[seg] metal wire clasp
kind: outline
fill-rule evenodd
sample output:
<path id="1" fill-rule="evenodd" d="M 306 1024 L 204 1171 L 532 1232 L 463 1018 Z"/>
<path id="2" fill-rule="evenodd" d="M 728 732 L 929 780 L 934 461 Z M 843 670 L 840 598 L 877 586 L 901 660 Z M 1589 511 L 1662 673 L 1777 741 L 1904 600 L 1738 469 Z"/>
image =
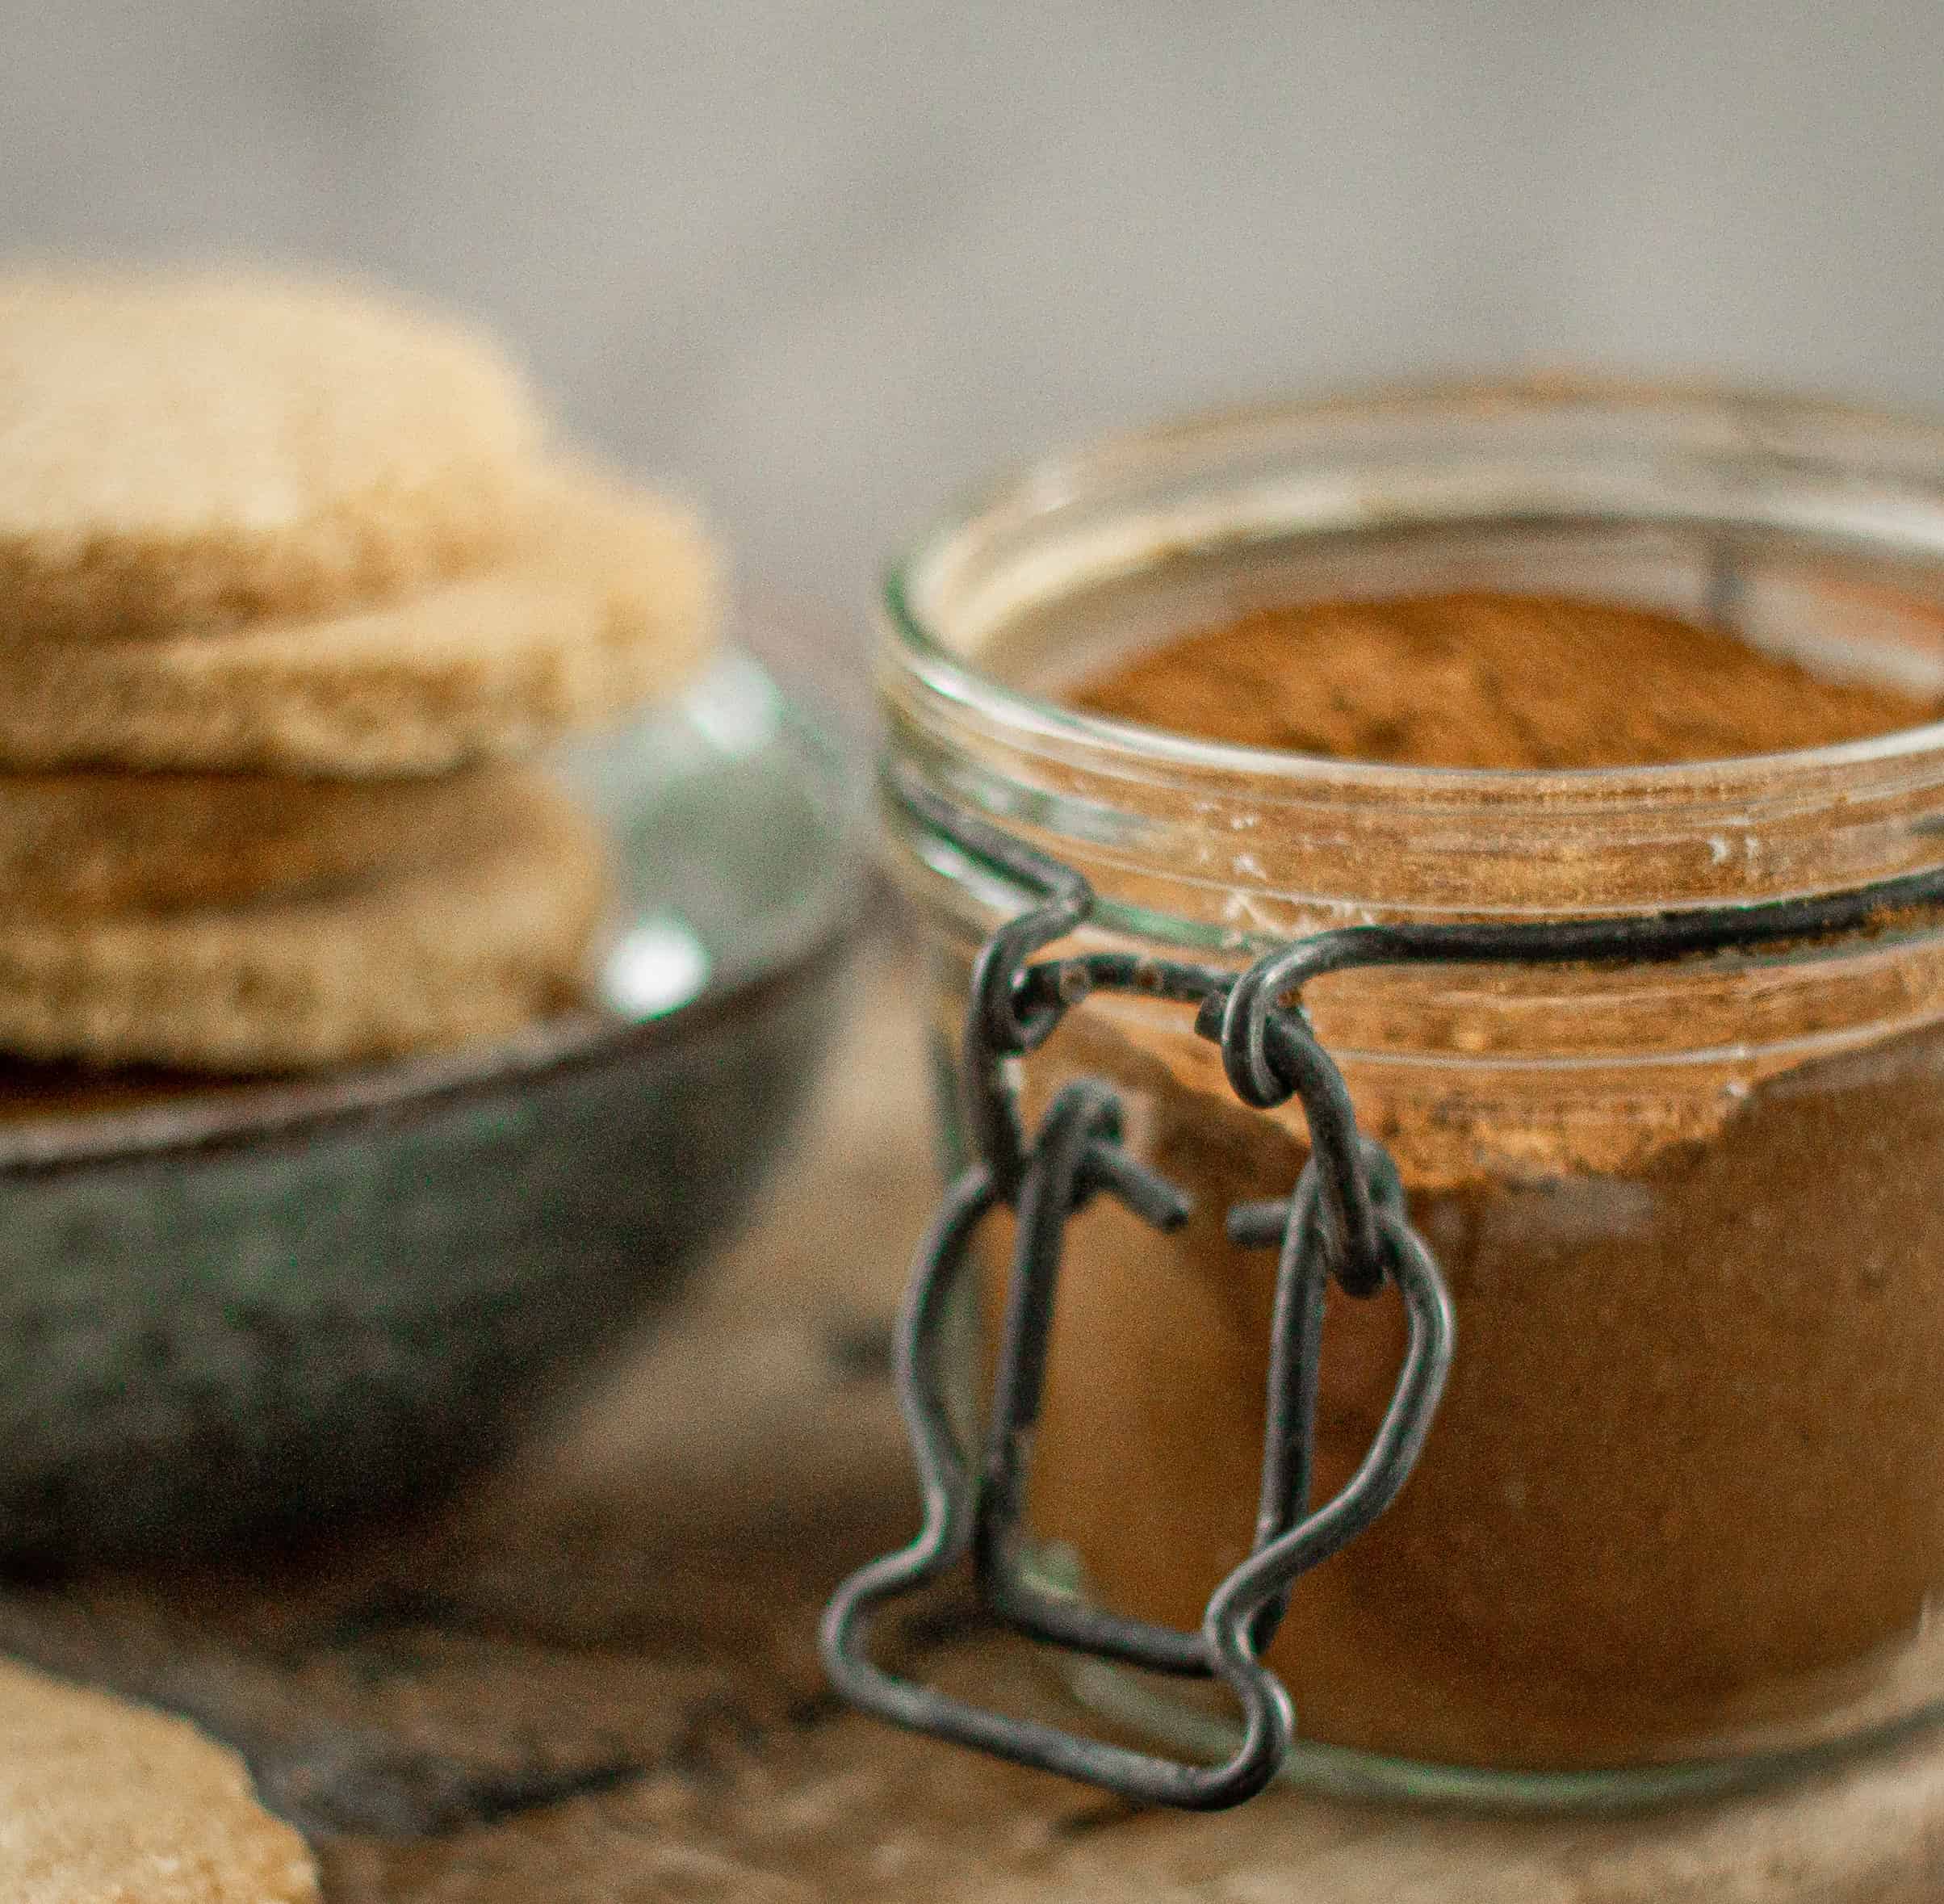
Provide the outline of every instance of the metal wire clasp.
<path id="1" fill-rule="evenodd" d="M 911 1545 L 859 1571 L 832 1597 L 822 1627 L 823 1655 L 833 1684 L 853 1703 L 901 1725 L 1147 1801 L 1208 1810 L 1232 1805 L 1261 1791 L 1288 1754 L 1294 1722 L 1287 1692 L 1260 1662 L 1296 1580 L 1368 1526 L 1397 1494 L 1420 1452 L 1450 1365 L 1452 1309 L 1435 1261 L 1408 1222 L 1396 1172 L 1380 1147 L 1359 1135 L 1343 1079 L 1298 1013 L 1281 1004 L 1280 956 L 1243 975 L 1114 953 L 1032 962 L 1087 916 L 1092 895 L 1080 876 L 910 785 L 899 791 L 940 832 L 1044 897 L 992 935 L 974 970 L 962 1058 L 969 1134 L 975 1157 L 954 1182 L 919 1251 L 896 1340 L 896 1382 L 924 1491 L 924 1526 Z M 1217 1588 L 1195 1633 L 1127 1618 L 1036 1586 L 1020 1563 L 1030 1432 L 1037 1422 L 1067 1220 L 1099 1194 L 1112 1196 L 1158 1230 L 1184 1220 L 1189 1200 L 1122 1147 L 1120 1099 L 1107 1084 L 1083 1079 L 1062 1090 L 1029 1139 L 1023 1128 L 1011 1065 L 1049 1037 L 1066 1010 L 1091 991 L 1136 990 L 1197 1005 L 1196 1028 L 1220 1043 L 1230 1078 L 1246 1102 L 1267 1106 L 1299 1097 L 1309 1124 L 1311 1156 L 1289 1198 L 1230 1213 L 1236 1242 L 1280 1247 L 1259 1512 L 1253 1551 Z M 1184 1764 L 982 1708 L 879 1667 L 866 1651 L 870 1615 L 968 1557 L 981 1603 L 1004 1626 L 1052 1646 L 1229 1686 L 1243 1719 L 1239 1744 L 1221 1764 Z M 1311 1461 L 1325 1287 L 1332 1277 L 1354 1295 L 1395 1283 L 1407 1309 L 1410 1345 L 1389 1409 L 1361 1466 L 1339 1495 L 1311 1509 Z M 944 1320 L 966 1276 L 978 1227 L 1002 1204 L 1016 1212 L 1016 1239 L 987 1425 L 976 1472 L 953 1432 L 941 1347 Z"/>

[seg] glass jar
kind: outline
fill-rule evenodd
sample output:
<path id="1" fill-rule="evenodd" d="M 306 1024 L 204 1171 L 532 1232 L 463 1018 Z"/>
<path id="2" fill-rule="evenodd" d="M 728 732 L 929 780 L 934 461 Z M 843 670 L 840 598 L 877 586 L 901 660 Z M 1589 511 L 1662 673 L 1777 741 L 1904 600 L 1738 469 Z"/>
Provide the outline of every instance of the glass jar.
<path id="1" fill-rule="evenodd" d="M 1944 937 L 1925 908 L 1816 938 L 1669 962 L 1343 971 L 1306 988 L 1308 1019 L 1403 1176 L 1410 1218 L 1444 1269 L 1457 1323 L 1450 1382 L 1417 1470 L 1376 1524 L 1299 1582 L 1267 1659 L 1294 1700 L 1300 1771 L 1315 1779 L 1540 1801 L 1643 1797 L 1801 1760 L 1934 1712 L 1944 1697 L 1944 1632 L 1928 1616 L 1944 1564 Z M 890 572 L 881 675 L 892 760 L 909 783 L 1083 874 L 1098 903 L 1067 948 L 1114 948 L 1240 970 L 1275 945 L 1342 925 L 1641 916 L 1820 894 L 1944 867 L 1944 726 L 1810 752 L 1673 766 L 1552 772 L 1406 769 L 1221 746 L 1067 711 L 1063 683 L 1167 635 L 1304 598 L 1480 588 L 1627 602 L 1730 627 L 1818 670 L 1944 690 L 1944 433 L 1834 407 L 1726 393 L 1549 383 L 1427 390 L 1221 417 L 1121 440 L 1030 471 L 948 522 Z M 1223 1216 L 1236 1203 L 1287 1195 L 1307 1152 L 1301 1115 L 1244 1109 L 1187 1006 L 1125 993 L 1087 998 L 1021 1068 L 1029 1118 L 1070 1078 L 1103 1078 L 1121 1096 L 1129 1148 L 1194 1197 L 1189 1223 L 1165 1237 L 1103 1197 L 1068 1227 L 1026 1502 L 1037 1573 L 1098 1606 L 1190 1629 L 1254 1531 L 1275 1252 L 1230 1243 Z M 920 916 L 949 1136 L 952 1066 L 976 948 L 1032 896 L 926 818 L 892 783 L 891 861 Z M 1356 1467 L 1392 1391 L 1405 1331 L 1394 1294 L 1357 1302 L 1332 1290 L 1324 1331 L 1314 1455 L 1318 1499 Z M 1091 1701 L 1177 1744 L 1210 1739 L 1217 1712 L 1177 1684 L 1090 1666 L 1071 1683 Z M 1003 1299 L 1008 1244 L 1002 1214 L 978 1257 L 987 1323 Z M 967 1399 L 982 1386 L 978 1350 L 957 1369 Z"/>

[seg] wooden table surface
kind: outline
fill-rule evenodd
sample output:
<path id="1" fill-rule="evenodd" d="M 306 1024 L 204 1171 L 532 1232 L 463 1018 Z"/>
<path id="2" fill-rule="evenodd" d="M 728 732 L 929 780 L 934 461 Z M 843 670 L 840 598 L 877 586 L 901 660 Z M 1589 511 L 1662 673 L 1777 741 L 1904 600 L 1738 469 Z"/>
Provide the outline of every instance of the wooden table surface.
<path id="1" fill-rule="evenodd" d="M 1140 1814 L 1092 1793 L 890 1731 L 836 1709 L 821 1684 L 811 1642 L 817 1605 L 842 1571 L 910 1533 L 914 1500 L 884 1373 L 887 1317 L 932 1192 L 915 1027 L 882 960 L 860 979 L 861 1005 L 813 1116 L 752 1231 L 721 1261 L 686 1313 L 627 1353 L 600 1392 L 459 1503 L 292 1556 L 192 1575 L 105 1576 L 0 1592 L 0 1647 L 183 1712 L 246 1753 L 266 1799 L 308 1834 L 337 1904 L 688 1900 L 800 1904 L 898 1899 L 1309 1901 L 1309 1904 L 1654 1904 L 1682 1899 L 1932 1904 L 1944 1894 L 1944 1747 L 1924 1740 L 1777 1795 L 1623 1819 L 1496 1821 L 1278 1794 L 1217 1818 Z M 1040 1674 L 947 1606 L 901 1636 L 934 1672 L 1029 1705 L 1048 1697 Z"/>

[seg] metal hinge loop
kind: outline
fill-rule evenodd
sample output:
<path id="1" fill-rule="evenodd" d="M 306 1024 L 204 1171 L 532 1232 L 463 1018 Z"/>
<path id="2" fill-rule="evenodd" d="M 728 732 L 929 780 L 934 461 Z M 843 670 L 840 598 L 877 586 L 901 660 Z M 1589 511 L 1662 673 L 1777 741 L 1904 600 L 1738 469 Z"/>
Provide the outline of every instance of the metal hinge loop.
<path id="1" fill-rule="evenodd" d="M 1313 1248 L 1313 1193 L 1301 1188 L 1288 1206 L 1271 1380 L 1272 1447 L 1279 1450 L 1252 1555 L 1217 1588 L 1200 1631 L 1192 1633 L 1125 1618 L 1036 1585 L 1022 1570 L 1018 1546 L 1031 1432 L 1037 1420 L 1066 1220 L 1097 1193 L 1114 1194 L 1147 1221 L 1164 1227 L 1186 1215 L 1185 1201 L 1119 1147 L 1119 1101 L 1107 1086 L 1083 1080 L 1060 1092 L 1032 1145 L 1017 1202 L 1017 1234 L 989 1425 L 977 1479 L 953 1432 L 941 1343 L 945 1318 L 961 1291 L 978 1225 L 1001 1202 L 988 1166 L 975 1164 L 957 1179 L 921 1249 L 898 1332 L 895 1369 L 924 1491 L 924 1526 L 911 1545 L 861 1571 L 842 1587 L 826 1613 L 822 1643 L 833 1682 L 852 1702 L 908 1727 L 1105 1787 L 1131 1799 L 1200 1810 L 1233 1805 L 1263 1788 L 1288 1754 L 1294 1723 L 1287 1693 L 1258 1659 L 1294 1580 L 1367 1526 L 1396 1494 L 1422 1442 L 1450 1356 L 1450 1314 L 1429 1256 L 1393 1210 L 1380 1218 L 1396 1243 L 1411 1333 L 1404 1373 L 1371 1452 L 1350 1486 L 1322 1509 L 1308 1513 L 1308 1451 L 1323 1277 Z M 1229 1759 L 1215 1766 L 1182 1764 L 983 1708 L 882 1669 L 868 1656 L 869 1620 L 878 1608 L 937 1579 L 970 1554 L 983 1605 L 1003 1625 L 1065 1650 L 1228 1684 L 1242 1713 L 1242 1738 Z"/>
<path id="2" fill-rule="evenodd" d="M 1410 1228 L 1387 1158 L 1357 1134 L 1347 1089 L 1300 1015 L 1220 971 L 1114 956 L 1029 962 L 1086 920 L 1092 899 L 1084 881 L 995 830 L 932 803 L 931 823 L 1045 898 L 992 935 L 974 971 L 961 1053 L 968 1133 L 978 1160 L 958 1177 L 920 1250 L 897 1336 L 896 1379 L 924 1492 L 924 1523 L 912 1544 L 853 1575 L 830 1603 L 821 1636 L 827 1667 L 839 1691 L 857 1705 L 907 1727 L 1096 1784 L 1137 1801 L 1211 1810 L 1238 1803 L 1267 1784 L 1288 1753 L 1294 1721 L 1286 1691 L 1259 1661 L 1296 1580 L 1369 1524 L 1397 1493 L 1421 1446 L 1449 1362 L 1452 1316 L 1432 1259 Z M 1099 1193 L 1112 1195 L 1158 1230 L 1185 1220 L 1188 1199 L 1122 1148 L 1121 1099 L 1106 1084 L 1083 1079 L 1062 1089 L 1029 1143 L 1021 1125 L 1011 1063 L 1043 1042 L 1074 1002 L 1102 988 L 1140 990 L 1196 1004 L 1225 1051 L 1244 1041 L 1273 1103 L 1300 1095 L 1310 1124 L 1312 1155 L 1290 1199 L 1244 1210 L 1238 1240 L 1280 1242 L 1261 1505 L 1252 1554 L 1221 1584 L 1194 1633 L 1122 1617 L 1034 1582 L 1021 1553 L 1029 1450 L 1039 1411 L 1067 1221 Z M 933 1581 L 969 1555 L 981 1604 L 1002 1625 L 1054 1647 L 1229 1686 L 1242 1718 L 1238 1743 L 1219 1765 L 1188 1764 L 987 1709 L 885 1670 L 868 1655 L 868 1625 L 876 1609 Z M 1403 1293 L 1411 1331 L 1404 1370 L 1372 1449 L 1344 1492 L 1313 1513 L 1308 1503 L 1323 1290 L 1330 1277 L 1365 1294 L 1389 1273 Z M 960 1295 L 978 1228 L 1002 1204 L 1016 1211 L 1016 1237 L 984 1445 L 976 1474 L 953 1432 L 940 1345 L 946 1314 Z"/>

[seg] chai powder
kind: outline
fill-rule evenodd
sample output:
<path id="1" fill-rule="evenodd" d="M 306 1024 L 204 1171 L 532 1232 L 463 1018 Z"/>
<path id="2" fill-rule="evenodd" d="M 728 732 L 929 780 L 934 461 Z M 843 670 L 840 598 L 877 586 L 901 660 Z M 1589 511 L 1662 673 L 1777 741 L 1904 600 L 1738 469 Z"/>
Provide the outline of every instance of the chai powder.
<path id="1" fill-rule="evenodd" d="M 1924 1028 L 1832 1055 L 1786 1062 L 1699 1120 L 1669 1114 L 1649 1084 L 1599 1085 L 1601 1111 L 1623 1138 L 1589 1146 L 1569 1110 L 1570 1085 L 1544 1074 L 1519 1082 L 1517 1141 L 1506 1140 L 1506 1113 L 1411 1067 L 1346 1067 L 1362 1119 L 1397 1156 L 1418 1226 L 1444 1267 L 1459 1318 L 1455 1368 L 1420 1469 L 1378 1526 L 1301 1583 L 1269 1657 L 1293 1691 L 1305 1737 L 1424 1760 L 1536 1769 L 1636 1763 L 1836 1734 L 1944 1693 L 1944 1659 L 1923 1629 L 1944 1561 L 1944 1033 Z M 1191 1223 L 1164 1239 L 1101 1198 L 1071 1229 L 1032 1477 L 1033 1527 L 1075 1549 L 1096 1592 L 1118 1608 L 1188 1627 L 1249 1542 L 1260 1446 L 1273 1252 L 1235 1250 L 1221 1229 L 1230 1203 L 1288 1193 L 1305 1156 L 1299 1122 L 1246 1111 L 1187 1035 L 1099 1002 L 1077 1011 L 1028 1071 L 1032 1110 L 1070 1075 L 1106 1075 L 1124 1090 L 1134 1145 L 1197 1198 Z M 1724 634 L 1628 607 L 1469 594 L 1292 606 L 1183 637 L 1070 689 L 1073 706 L 1208 738 L 1423 765 L 1568 766 L 1723 758 L 1851 740 L 1935 717 L 1929 704 L 1878 686 L 1831 681 Z M 1356 1303 L 1333 1291 L 1324 1346 L 1317 1499 L 1347 1480 L 1387 1402 L 1403 1338 L 1395 1295 Z"/>
<path id="2" fill-rule="evenodd" d="M 1262 610 L 1228 625 L 1192 633 L 1076 685 L 1064 697 L 1075 708 L 1215 741 L 1410 766 L 1552 769 L 1668 764 L 1807 749 L 1864 738 L 1937 718 L 1936 706 L 1874 685 L 1825 681 L 1788 657 L 1758 650 L 1732 634 L 1640 609 L 1553 598 L 1456 593 L 1399 599 L 1326 602 Z"/>

